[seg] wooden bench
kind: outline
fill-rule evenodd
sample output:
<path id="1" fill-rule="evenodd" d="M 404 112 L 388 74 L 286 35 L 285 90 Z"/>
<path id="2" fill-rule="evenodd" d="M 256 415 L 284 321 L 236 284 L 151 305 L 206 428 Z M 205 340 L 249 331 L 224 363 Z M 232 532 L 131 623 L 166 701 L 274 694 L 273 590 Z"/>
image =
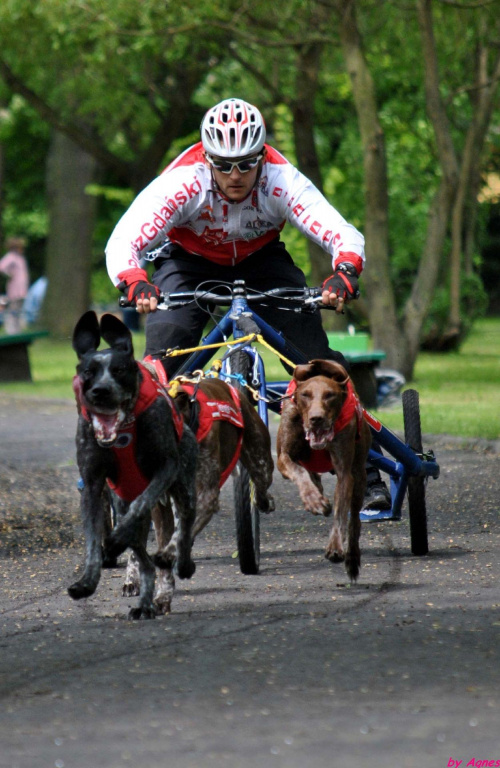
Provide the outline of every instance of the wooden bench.
<path id="1" fill-rule="evenodd" d="M 35 339 L 48 336 L 49 332 L 45 330 L 39 330 L 35 331 L 27 331 L 19 334 L 5 335 L 0 335 L 0 382 L 32 381 L 28 347 Z"/>

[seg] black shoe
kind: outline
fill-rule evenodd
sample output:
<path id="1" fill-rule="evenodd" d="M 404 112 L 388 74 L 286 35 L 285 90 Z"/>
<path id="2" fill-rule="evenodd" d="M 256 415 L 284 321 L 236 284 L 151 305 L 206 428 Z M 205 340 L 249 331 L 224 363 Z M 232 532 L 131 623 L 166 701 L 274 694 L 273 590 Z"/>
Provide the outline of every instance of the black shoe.
<path id="1" fill-rule="evenodd" d="M 362 508 L 368 510 L 390 510 L 392 507 L 392 502 L 390 493 L 384 482 L 379 477 L 378 479 L 369 484 L 367 487 Z"/>

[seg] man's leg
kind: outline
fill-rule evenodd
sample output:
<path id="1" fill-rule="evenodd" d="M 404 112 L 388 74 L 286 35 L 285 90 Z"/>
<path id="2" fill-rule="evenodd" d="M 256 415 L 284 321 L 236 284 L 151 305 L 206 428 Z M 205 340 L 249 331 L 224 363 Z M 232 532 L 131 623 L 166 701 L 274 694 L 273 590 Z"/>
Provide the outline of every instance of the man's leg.
<path id="1" fill-rule="evenodd" d="M 196 346 L 199 342 L 209 316 L 196 305 L 196 302 L 184 307 L 167 311 L 161 310 L 148 314 L 146 320 L 146 343 L 145 354 L 156 358 L 160 358 L 169 378 L 173 376 L 187 356 L 164 358 L 163 354 L 166 349 L 177 348 L 181 349 Z M 155 263 L 156 270 L 152 277 L 152 282 L 164 292 L 191 291 L 207 278 L 211 264 L 199 257 L 190 257 L 178 248 L 172 248 L 169 255 L 164 258 L 157 259 Z"/>

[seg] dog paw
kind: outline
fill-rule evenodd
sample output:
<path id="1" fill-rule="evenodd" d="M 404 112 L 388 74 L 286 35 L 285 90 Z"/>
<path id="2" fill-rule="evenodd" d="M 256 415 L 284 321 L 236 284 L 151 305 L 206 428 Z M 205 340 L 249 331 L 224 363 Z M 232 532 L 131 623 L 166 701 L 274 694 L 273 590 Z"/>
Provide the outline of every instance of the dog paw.
<path id="1" fill-rule="evenodd" d="M 359 575 L 360 567 L 360 558 L 355 555 L 348 552 L 345 557 L 345 565 L 346 571 L 352 583 L 357 581 Z"/>
<path id="2" fill-rule="evenodd" d="M 72 599 L 77 600 L 91 596 L 95 592 L 96 586 L 87 582 L 79 581 L 71 585 L 67 590 L 69 595 Z"/>
<path id="3" fill-rule="evenodd" d="M 307 511 L 316 516 L 324 516 L 326 517 L 330 515 L 332 511 L 332 505 L 326 497 L 319 495 L 312 495 L 312 494 L 304 499 L 304 504 Z"/>
<path id="4" fill-rule="evenodd" d="M 158 616 L 159 615 L 168 615 L 171 611 L 171 596 L 165 596 L 157 595 L 154 601 L 154 605 Z"/>
<path id="5" fill-rule="evenodd" d="M 128 616 L 129 620 L 150 620 L 156 618 L 156 610 L 153 604 L 146 607 L 144 606 L 130 609 Z"/>
<path id="6" fill-rule="evenodd" d="M 126 597 L 131 597 L 140 595 L 140 590 L 139 585 L 128 581 L 123 583 L 122 590 L 122 595 Z"/>
<path id="7" fill-rule="evenodd" d="M 185 561 L 177 561 L 177 573 L 180 579 L 190 579 L 196 571 L 196 563 L 192 560 Z"/>
<path id="8" fill-rule="evenodd" d="M 343 553 L 336 551 L 331 552 L 327 549 L 325 552 L 325 558 L 329 560 L 330 562 L 335 563 L 339 563 L 344 561 L 345 557 Z"/>
<path id="9" fill-rule="evenodd" d="M 260 497 L 258 500 L 257 505 L 260 512 L 267 514 L 271 512 L 275 511 L 275 502 L 273 497 L 271 494 L 267 494 L 264 498 Z"/>

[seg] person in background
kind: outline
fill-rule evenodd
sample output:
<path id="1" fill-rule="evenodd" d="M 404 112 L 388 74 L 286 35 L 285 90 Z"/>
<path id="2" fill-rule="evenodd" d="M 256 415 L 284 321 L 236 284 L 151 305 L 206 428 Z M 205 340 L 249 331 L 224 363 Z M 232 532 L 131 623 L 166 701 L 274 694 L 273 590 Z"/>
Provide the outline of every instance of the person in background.
<path id="1" fill-rule="evenodd" d="M 42 276 L 33 282 L 29 289 L 23 304 L 23 313 L 26 324 L 31 325 L 35 324 L 39 319 L 48 284 L 48 279 L 44 276 Z"/>
<path id="2" fill-rule="evenodd" d="M 287 221 L 325 250 L 325 270 L 333 270 L 322 284 L 322 303 L 342 313 L 346 303 L 359 297 L 358 278 L 364 268 L 364 236 L 338 212 L 312 183 L 280 153 L 266 142 L 266 128 L 260 110 L 242 99 L 229 98 L 209 109 L 201 124 L 201 141 L 186 150 L 143 190 L 118 222 L 106 246 L 107 271 L 115 286 L 146 316 L 146 355 L 161 358 L 161 350 L 171 347 L 189 348 L 197 345 L 206 321 L 206 315 L 195 302 L 175 312 L 156 312 L 160 293 L 193 290 L 202 282 L 208 290 L 210 284 L 243 278 L 250 288 L 265 292 L 279 286 L 306 287 L 306 279 L 280 239 L 280 232 Z M 333 359 L 350 368 L 341 353 L 330 349 L 319 312 L 302 315 L 259 304 L 256 312 L 311 358 Z M 377 469 L 371 465 L 368 469 L 368 490 L 364 508 L 391 508 L 390 495 Z M 161 360 L 170 378 L 183 358 Z M 153 258 L 155 271 L 151 281 L 139 260 Z"/>
<path id="3" fill-rule="evenodd" d="M 23 304 L 29 288 L 29 272 L 27 262 L 24 255 L 26 244 L 25 238 L 20 237 L 11 237 L 6 240 L 6 253 L 0 260 L 0 272 L 7 276 L 6 294 L 7 304 L 4 314 L 4 326 L 6 334 L 18 334 L 24 329 Z"/>

